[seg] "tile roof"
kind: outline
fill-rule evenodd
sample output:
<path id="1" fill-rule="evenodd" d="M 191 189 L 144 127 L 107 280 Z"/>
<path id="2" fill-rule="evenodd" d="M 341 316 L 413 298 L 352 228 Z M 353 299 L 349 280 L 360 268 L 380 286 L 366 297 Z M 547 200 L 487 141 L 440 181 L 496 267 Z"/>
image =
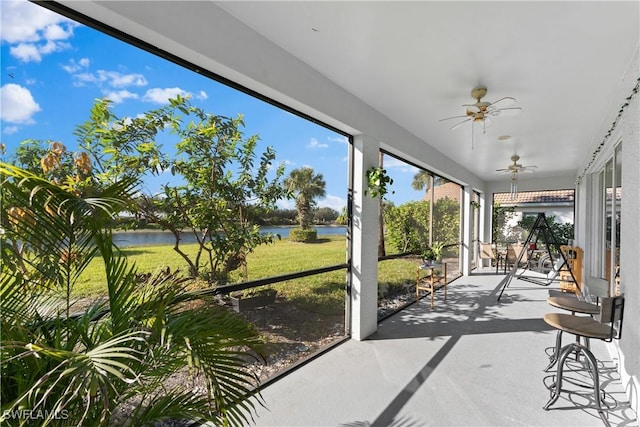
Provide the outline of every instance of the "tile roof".
<path id="1" fill-rule="evenodd" d="M 573 203 L 575 198 L 575 190 L 571 189 L 566 190 L 555 190 L 537 191 L 519 192 L 516 199 L 512 200 L 510 193 L 494 193 L 494 203 L 498 203 L 502 205 L 525 204 L 534 204 L 565 203 Z"/>
<path id="2" fill-rule="evenodd" d="M 436 201 L 444 198 L 448 198 L 460 202 L 461 196 L 461 188 L 458 184 L 451 182 L 434 187 L 435 188 L 434 199 Z M 431 200 L 431 189 L 429 189 L 424 196 L 423 200 Z"/>

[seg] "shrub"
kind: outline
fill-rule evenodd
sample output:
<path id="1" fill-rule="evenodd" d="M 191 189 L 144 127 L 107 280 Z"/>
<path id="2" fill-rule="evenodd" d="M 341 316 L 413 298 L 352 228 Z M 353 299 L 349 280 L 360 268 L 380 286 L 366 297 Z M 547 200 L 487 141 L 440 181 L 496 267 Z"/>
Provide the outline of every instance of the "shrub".
<path id="1" fill-rule="evenodd" d="M 111 231 L 107 226 L 116 214 L 128 208 L 136 188 L 134 180 L 124 179 L 88 197 L 79 196 L 74 188 L 55 184 L 21 169 L 0 163 L 3 201 L 11 214 L 3 223 L 8 238 L 0 240 L 0 372 L 3 384 L 0 390 L 0 424 L 25 425 L 22 421 L 11 422 L 12 414 L 25 410 L 43 417 L 41 425 L 152 425 L 158 421 L 173 419 L 227 426 L 247 425 L 257 403 L 264 403 L 255 391 L 259 384 L 258 377 L 244 366 L 251 358 L 262 357 L 263 342 L 254 327 L 236 314 L 216 306 L 202 308 L 197 296 L 183 293 L 186 281 L 169 272 L 158 274 L 139 284 L 137 270 L 113 243 Z M 105 301 L 96 301 L 81 315 L 71 314 L 74 302 L 71 297 L 74 285 L 92 258 L 102 259 L 108 295 Z M 203 393 L 194 393 L 192 381 L 169 382 L 185 371 L 204 382 Z M 64 423 L 57 423 L 56 417 L 65 418 Z"/>
<path id="2" fill-rule="evenodd" d="M 290 239 L 291 241 L 307 243 L 312 242 L 317 240 L 317 229 L 312 229 L 292 228 L 290 231 Z"/>

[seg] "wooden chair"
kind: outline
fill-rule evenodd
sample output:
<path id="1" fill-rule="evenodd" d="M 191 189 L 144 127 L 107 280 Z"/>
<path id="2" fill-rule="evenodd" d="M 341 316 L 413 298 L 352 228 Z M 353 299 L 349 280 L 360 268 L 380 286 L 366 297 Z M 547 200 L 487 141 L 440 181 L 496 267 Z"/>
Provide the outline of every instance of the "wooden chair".
<path id="1" fill-rule="evenodd" d="M 493 248 L 490 243 L 479 242 L 479 255 L 481 262 L 488 259 L 491 267 L 495 262 L 496 270 L 496 274 L 498 274 L 498 270 L 500 262 L 500 257 Z"/>
<path id="2" fill-rule="evenodd" d="M 517 263 L 521 253 L 522 253 L 522 257 L 518 263 L 518 267 L 522 266 L 526 268 L 529 264 L 529 251 L 520 242 L 515 244 L 507 244 L 507 248 L 506 253 L 504 270 L 506 275 L 507 268 L 512 267 Z"/>

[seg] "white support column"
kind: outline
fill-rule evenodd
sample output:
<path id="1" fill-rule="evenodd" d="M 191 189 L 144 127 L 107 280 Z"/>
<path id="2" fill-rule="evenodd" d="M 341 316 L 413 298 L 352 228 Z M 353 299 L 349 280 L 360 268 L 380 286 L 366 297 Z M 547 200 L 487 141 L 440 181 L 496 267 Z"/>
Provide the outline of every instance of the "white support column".
<path id="1" fill-rule="evenodd" d="M 473 190 L 470 186 L 464 186 L 463 191 L 461 215 L 462 215 L 462 242 L 461 249 L 462 253 L 461 262 L 461 273 L 465 276 L 469 276 L 471 269 L 471 249 L 472 241 L 471 243 L 472 226 L 471 221 L 472 217 L 471 212 L 471 203 L 470 203 Z"/>
<path id="2" fill-rule="evenodd" d="M 358 135 L 353 138 L 354 150 L 353 192 L 352 227 L 352 260 L 351 283 L 351 334 L 353 339 L 362 340 L 377 330 L 377 309 L 378 287 L 377 273 L 378 269 L 377 253 L 378 243 L 378 200 L 364 194 L 367 188 L 366 177 L 366 169 L 378 165 L 379 142 L 365 135 Z"/>
<path id="3" fill-rule="evenodd" d="M 487 204 L 491 205 L 492 200 L 487 200 L 487 193 L 480 193 L 480 204 L 481 206 L 478 212 L 479 218 L 479 222 L 478 239 L 483 242 L 491 242 L 490 228 L 487 225 L 487 221 L 491 218 L 490 214 L 491 210 L 491 206 L 490 205 L 487 211 Z M 489 234 L 489 238 L 487 240 L 487 234 Z"/>

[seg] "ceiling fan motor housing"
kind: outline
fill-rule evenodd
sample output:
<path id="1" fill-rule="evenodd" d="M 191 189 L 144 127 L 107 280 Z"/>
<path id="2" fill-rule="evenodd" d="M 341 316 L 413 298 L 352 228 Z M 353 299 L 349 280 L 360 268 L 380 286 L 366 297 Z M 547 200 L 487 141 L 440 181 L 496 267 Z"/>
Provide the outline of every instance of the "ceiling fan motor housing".
<path id="1" fill-rule="evenodd" d="M 472 98 L 476 99 L 479 103 L 481 98 L 485 96 L 487 92 L 487 88 L 485 87 L 478 87 L 473 89 L 472 88 L 471 94 Z"/>

